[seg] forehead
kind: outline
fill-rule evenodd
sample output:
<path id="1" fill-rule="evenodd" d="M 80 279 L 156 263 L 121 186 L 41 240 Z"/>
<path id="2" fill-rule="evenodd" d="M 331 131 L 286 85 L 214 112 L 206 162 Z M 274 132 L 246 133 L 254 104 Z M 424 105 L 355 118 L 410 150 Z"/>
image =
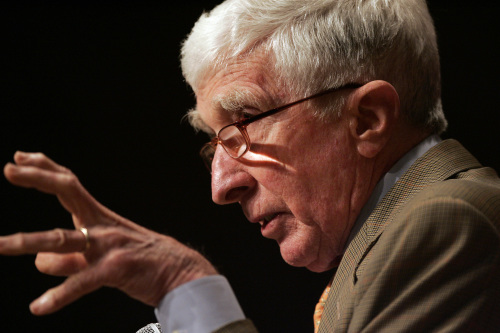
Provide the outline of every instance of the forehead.
<path id="1" fill-rule="evenodd" d="M 209 128 L 214 132 L 218 126 L 225 125 L 233 115 L 246 109 L 253 109 L 257 111 L 263 111 L 274 106 L 282 98 L 283 89 L 279 89 L 276 78 L 273 73 L 270 62 L 264 56 L 252 56 L 230 62 L 223 69 L 208 75 L 201 81 L 196 93 L 197 108 L 191 112 L 192 124 L 205 131 Z"/>

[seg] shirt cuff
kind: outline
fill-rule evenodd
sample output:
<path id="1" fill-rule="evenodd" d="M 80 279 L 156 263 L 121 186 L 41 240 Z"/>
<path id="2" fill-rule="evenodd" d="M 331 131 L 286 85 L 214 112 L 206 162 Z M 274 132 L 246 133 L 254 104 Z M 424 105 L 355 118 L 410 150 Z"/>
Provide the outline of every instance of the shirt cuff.
<path id="1" fill-rule="evenodd" d="M 235 321 L 244 319 L 245 317 L 241 308 L 227 279 L 220 275 L 213 275 L 186 283 L 171 291 L 164 297 L 155 310 L 155 314 L 162 327 L 162 332 L 167 333 L 177 332 L 181 333 L 205 333 L 211 332 L 223 326 Z"/>

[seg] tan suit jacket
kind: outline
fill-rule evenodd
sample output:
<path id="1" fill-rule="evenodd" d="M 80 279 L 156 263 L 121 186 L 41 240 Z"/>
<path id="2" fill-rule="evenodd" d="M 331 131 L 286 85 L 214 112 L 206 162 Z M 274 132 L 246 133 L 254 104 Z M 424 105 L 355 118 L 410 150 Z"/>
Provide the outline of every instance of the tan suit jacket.
<path id="1" fill-rule="evenodd" d="M 446 140 L 434 147 L 416 161 L 380 202 L 347 249 L 332 283 L 332 290 L 327 301 L 319 332 L 500 332 L 500 180 L 492 169 L 482 167 L 473 156 L 454 140 Z"/>
<path id="2" fill-rule="evenodd" d="M 500 332 L 500 180 L 492 169 L 482 167 L 475 158 L 454 140 L 446 140 L 434 147 L 415 162 L 380 202 L 349 246 L 335 274 L 320 326 L 319 332 Z M 250 321 L 242 321 L 228 326 L 217 332 L 257 332 Z"/>

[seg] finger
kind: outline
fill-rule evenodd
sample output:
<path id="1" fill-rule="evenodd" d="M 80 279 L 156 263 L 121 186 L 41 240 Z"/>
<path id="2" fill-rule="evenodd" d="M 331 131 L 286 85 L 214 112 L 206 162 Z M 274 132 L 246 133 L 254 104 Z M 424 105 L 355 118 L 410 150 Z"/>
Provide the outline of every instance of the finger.
<path id="1" fill-rule="evenodd" d="M 37 299 L 30 304 L 30 309 L 33 314 L 38 315 L 46 315 L 57 311 L 85 295 L 98 289 L 101 285 L 97 283 L 92 270 L 86 270 L 69 277 L 60 285 L 54 288 L 50 289 Z"/>
<path id="2" fill-rule="evenodd" d="M 9 255 L 35 254 L 39 252 L 53 252 L 60 253 L 79 252 L 85 250 L 86 246 L 86 239 L 84 235 L 81 231 L 77 230 L 54 229 L 50 231 L 27 233 L 19 233 L 7 236 L 0 237 L 0 254 Z"/>
<path id="3" fill-rule="evenodd" d="M 94 213 L 92 208 L 96 208 L 96 202 L 90 195 L 81 185 L 75 175 L 70 172 L 64 173 L 46 170 L 33 166 L 21 166 L 9 163 L 4 168 L 4 173 L 6 177 L 12 184 L 23 187 L 29 188 L 33 188 L 46 193 L 57 195 L 62 205 L 72 214 L 85 214 L 80 216 L 81 218 L 92 217 L 87 215 Z"/>
<path id="4" fill-rule="evenodd" d="M 30 153 L 18 151 L 14 155 L 14 160 L 18 165 L 31 166 L 35 166 L 39 168 L 47 170 L 56 172 L 69 173 L 70 171 L 66 168 L 56 163 L 42 153 Z"/>
<path id="5" fill-rule="evenodd" d="M 36 266 L 39 271 L 45 274 L 56 276 L 68 276 L 79 272 L 84 270 L 88 265 L 84 255 L 81 253 L 70 253 L 66 254 L 52 253 L 48 253 L 42 252 L 38 253 L 35 261 Z"/>
<path id="6" fill-rule="evenodd" d="M 43 192 L 51 194 L 58 194 L 67 192 L 73 187 L 71 183 L 76 181 L 76 177 L 70 174 L 51 171 L 28 165 L 16 165 L 11 163 L 7 163 L 4 168 L 4 174 L 9 181 L 15 185 L 28 188 L 35 188 Z"/>

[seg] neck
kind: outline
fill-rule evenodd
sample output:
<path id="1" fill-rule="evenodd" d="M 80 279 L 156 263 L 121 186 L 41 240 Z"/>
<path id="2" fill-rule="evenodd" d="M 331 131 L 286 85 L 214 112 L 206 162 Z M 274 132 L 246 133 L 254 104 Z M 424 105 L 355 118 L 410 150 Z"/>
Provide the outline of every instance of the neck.
<path id="1" fill-rule="evenodd" d="M 381 177 L 391 169 L 393 165 L 403 157 L 407 153 L 431 134 L 428 132 L 408 126 L 400 126 L 393 134 L 382 151 L 376 156 L 374 163 L 374 171 L 378 176 L 375 185 Z"/>
<path id="2" fill-rule="evenodd" d="M 359 165 L 363 168 L 358 170 L 358 175 L 356 178 L 356 185 L 353 192 L 352 200 L 352 205 L 353 209 L 352 214 L 353 218 L 358 216 L 362 207 L 364 206 L 377 184 L 382 178 L 404 155 L 430 135 L 430 133 L 415 129 L 406 127 L 394 132 L 383 149 L 374 158 L 364 159 Z"/>

